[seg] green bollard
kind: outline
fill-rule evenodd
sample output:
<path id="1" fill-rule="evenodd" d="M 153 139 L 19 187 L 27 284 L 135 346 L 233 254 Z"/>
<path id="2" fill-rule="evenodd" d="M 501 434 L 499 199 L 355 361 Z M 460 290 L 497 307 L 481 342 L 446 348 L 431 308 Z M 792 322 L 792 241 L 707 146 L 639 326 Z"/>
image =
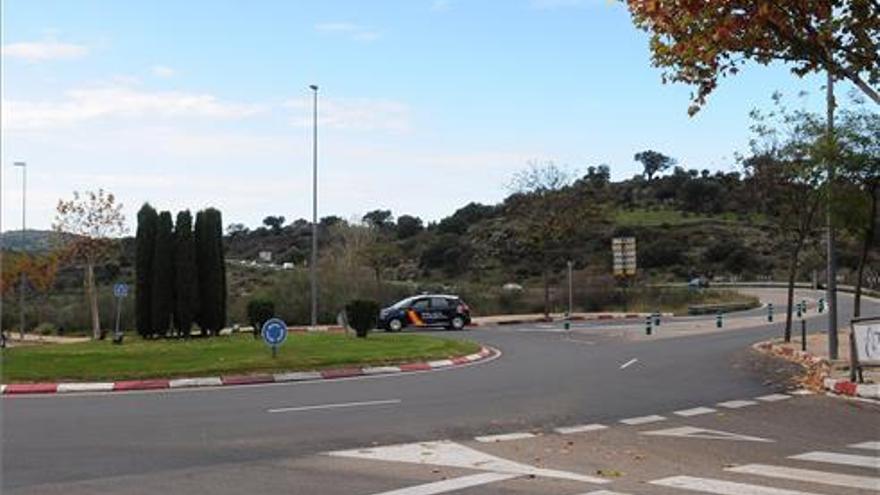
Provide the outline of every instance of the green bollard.
<path id="1" fill-rule="evenodd" d="M 661 315 L 658 311 L 657 313 L 654 313 L 654 326 L 660 326 L 661 322 Z"/>
<path id="2" fill-rule="evenodd" d="M 722 328 L 723 326 L 723 313 L 720 311 L 718 311 L 716 317 L 716 328 Z"/>
<path id="3" fill-rule="evenodd" d="M 802 300 L 801 302 L 802 312 L 804 314 L 808 313 L 807 312 L 807 304 L 806 300 Z"/>
<path id="4" fill-rule="evenodd" d="M 767 320 L 772 323 L 773 321 L 774 313 L 773 315 L 774 309 L 773 305 L 772 303 L 768 303 L 768 311 Z"/>
<path id="5" fill-rule="evenodd" d="M 651 316 L 647 316 L 646 318 L 645 325 L 646 323 L 645 331 L 648 336 L 652 335 L 652 325 Z"/>
<path id="6" fill-rule="evenodd" d="M 799 302 L 796 306 L 796 316 L 799 318 L 803 317 L 802 316 L 802 308 L 800 303 Z"/>
<path id="7" fill-rule="evenodd" d="M 817 308 L 819 313 L 823 313 L 824 312 L 824 308 L 825 302 L 824 298 L 820 298 L 818 301 Z"/>

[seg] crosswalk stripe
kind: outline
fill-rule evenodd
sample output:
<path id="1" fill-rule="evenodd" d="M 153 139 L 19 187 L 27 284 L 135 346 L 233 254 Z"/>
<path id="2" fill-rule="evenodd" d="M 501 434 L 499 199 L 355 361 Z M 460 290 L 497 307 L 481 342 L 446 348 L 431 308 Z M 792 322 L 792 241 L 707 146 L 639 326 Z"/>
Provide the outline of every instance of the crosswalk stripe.
<path id="1" fill-rule="evenodd" d="M 871 468 L 876 469 L 880 469 L 880 457 L 836 453 L 820 451 L 815 451 L 789 457 L 792 459 L 854 466 Z"/>
<path id="2" fill-rule="evenodd" d="M 568 434 L 581 433 L 602 430 L 607 428 L 607 426 L 600 424 L 587 424 L 583 425 L 579 425 L 566 427 L 557 427 L 554 431 L 559 434 Z"/>
<path id="3" fill-rule="evenodd" d="M 638 417 L 623 419 L 619 421 L 622 423 L 628 425 L 638 425 L 651 423 L 665 420 L 666 418 L 662 416 L 656 415 L 652 415 L 648 416 Z"/>
<path id="4" fill-rule="evenodd" d="M 628 495 L 628 494 L 620 492 L 605 490 L 597 490 L 599 491 L 594 491 L 588 492 L 581 495 Z"/>
<path id="5" fill-rule="evenodd" d="M 456 491 L 468 488 L 519 477 L 521 475 L 498 473 L 482 473 L 479 474 L 444 480 L 400 489 L 380 493 L 374 495 L 433 495 Z"/>
<path id="6" fill-rule="evenodd" d="M 535 437 L 537 435 L 527 432 L 518 432 L 514 433 L 500 434 L 475 437 L 475 440 L 482 443 L 489 443 L 505 441 L 519 440 L 531 438 Z"/>
<path id="7" fill-rule="evenodd" d="M 848 447 L 851 448 L 871 450 L 880 451 L 880 441 L 868 441 L 849 445 Z"/>
<path id="8" fill-rule="evenodd" d="M 716 412 L 716 410 L 712 408 L 704 407 L 697 407 L 690 409 L 675 411 L 674 414 L 685 417 L 688 417 Z"/>
<path id="9" fill-rule="evenodd" d="M 819 495 L 814 493 L 769 487 L 714 479 L 685 476 L 676 476 L 652 481 L 650 483 L 656 485 L 719 495 Z"/>
<path id="10" fill-rule="evenodd" d="M 770 394 L 767 395 L 756 397 L 757 400 L 767 402 L 775 402 L 785 400 L 792 398 L 792 396 L 784 394 Z"/>
<path id="11" fill-rule="evenodd" d="M 718 406 L 723 407 L 730 409 L 737 409 L 745 407 L 752 406 L 757 404 L 757 402 L 749 400 L 731 400 L 733 401 L 722 402 L 717 404 Z"/>
<path id="12" fill-rule="evenodd" d="M 770 477 L 783 479 L 845 487 L 872 490 L 880 490 L 880 478 L 844 474 L 812 470 L 760 464 L 749 464 L 725 469 L 730 472 Z"/>

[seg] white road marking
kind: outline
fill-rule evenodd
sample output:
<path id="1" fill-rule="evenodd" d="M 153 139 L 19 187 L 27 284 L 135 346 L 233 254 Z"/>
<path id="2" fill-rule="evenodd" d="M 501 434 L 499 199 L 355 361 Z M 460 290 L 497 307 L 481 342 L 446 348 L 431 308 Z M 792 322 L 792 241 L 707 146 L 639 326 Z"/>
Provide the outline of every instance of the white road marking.
<path id="1" fill-rule="evenodd" d="M 765 402 L 775 402 L 785 400 L 792 398 L 790 395 L 782 394 L 770 394 L 767 395 L 756 397 L 757 400 Z"/>
<path id="2" fill-rule="evenodd" d="M 380 493 L 375 495 L 435 495 L 464 489 L 519 477 L 521 475 L 498 473 L 482 473 L 473 475 L 439 481 Z"/>
<path id="3" fill-rule="evenodd" d="M 810 492 L 782 489 L 762 486 L 714 479 L 692 477 L 688 476 L 675 476 L 667 478 L 651 481 L 650 483 L 656 485 L 719 495 L 818 495 Z"/>
<path id="4" fill-rule="evenodd" d="M 880 451 L 880 441 L 869 441 L 865 442 L 854 444 L 849 445 L 850 448 L 863 449 L 871 450 Z"/>
<path id="5" fill-rule="evenodd" d="M 610 491 L 606 490 L 597 490 L 599 491 L 594 491 L 588 492 L 582 495 L 629 495 L 621 492 Z"/>
<path id="6" fill-rule="evenodd" d="M 434 441 L 358 449 L 330 452 L 325 455 L 382 461 L 444 466 L 518 475 L 529 475 L 589 483 L 600 484 L 611 482 L 606 479 L 565 471 L 546 469 L 512 461 L 488 454 L 466 446 L 449 441 Z"/>
<path id="7" fill-rule="evenodd" d="M 383 400 L 356 402 L 314 405 L 308 406 L 301 406 L 269 409 L 267 412 L 272 413 L 295 412 L 326 409 L 348 408 L 355 407 L 397 404 L 403 402 L 399 399 L 391 399 L 387 400 Z"/>
<path id="8" fill-rule="evenodd" d="M 880 478 L 842 474 L 830 472 L 793 468 L 760 464 L 750 464 L 726 469 L 726 471 L 742 474 L 756 475 L 796 481 L 870 490 L 880 490 Z"/>
<path id="9" fill-rule="evenodd" d="M 662 416 L 656 415 L 651 415 L 647 416 L 623 419 L 619 421 L 622 423 L 628 425 L 638 425 L 651 423 L 665 420 L 666 418 Z"/>
<path id="10" fill-rule="evenodd" d="M 622 370 L 638 362 L 638 358 L 634 358 L 620 366 L 619 370 L 620 369 Z"/>
<path id="11" fill-rule="evenodd" d="M 722 402 L 717 404 L 717 406 L 724 407 L 730 409 L 737 409 L 745 407 L 752 406 L 757 404 L 757 402 L 749 400 L 731 400 L 733 401 Z"/>
<path id="12" fill-rule="evenodd" d="M 566 435 L 564 434 L 569 434 L 582 433 L 607 429 L 607 426 L 600 424 L 587 424 L 585 425 L 580 425 L 565 427 L 559 427 L 554 430 L 556 433 Z"/>
<path id="13" fill-rule="evenodd" d="M 811 391 L 806 389 L 799 389 L 788 393 L 791 395 L 796 396 L 805 396 L 814 395 L 814 392 Z"/>
<path id="14" fill-rule="evenodd" d="M 880 471 L 880 457 L 855 455 L 820 451 L 816 451 L 788 457 L 789 459 L 829 463 L 872 468 Z"/>
<path id="15" fill-rule="evenodd" d="M 705 429 L 687 426 L 642 432 L 640 433 L 644 435 L 677 437 L 716 440 L 746 441 L 759 442 L 765 442 L 769 443 L 774 442 L 774 440 L 763 438 L 715 430 Z"/>
<path id="16" fill-rule="evenodd" d="M 489 435 L 475 437 L 475 440 L 482 443 L 491 443 L 496 442 L 518 440 L 532 438 L 536 436 L 535 434 L 526 432 L 516 432 L 512 433 Z"/>
<path id="17" fill-rule="evenodd" d="M 695 408 L 677 411 L 674 412 L 674 414 L 685 417 L 689 417 L 694 416 L 716 412 L 716 410 L 712 408 L 704 407 L 697 407 Z"/>

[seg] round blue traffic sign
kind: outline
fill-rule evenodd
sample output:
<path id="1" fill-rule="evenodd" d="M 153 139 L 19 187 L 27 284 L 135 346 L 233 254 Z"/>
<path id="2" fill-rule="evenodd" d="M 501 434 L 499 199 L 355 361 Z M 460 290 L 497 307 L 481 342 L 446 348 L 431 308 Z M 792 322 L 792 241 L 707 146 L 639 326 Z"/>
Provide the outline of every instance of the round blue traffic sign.
<path id="1" fill-rule="evenodd" d="M 286 323 L 282 320 L 278 318 L 271 318 L 264 323 L 261 330 L 261 334 L 263 339 L 268 345 L 275 346 L 279 345 L 285 341 L 288 332 Z"/>
<path id="2" fill-rule="evenodd" d="M 123 298 L 127 297 L 128 293 L 128 285 L 124 283 L 116 283 L 113 288 L 115 297 L 119 298 Z"/>

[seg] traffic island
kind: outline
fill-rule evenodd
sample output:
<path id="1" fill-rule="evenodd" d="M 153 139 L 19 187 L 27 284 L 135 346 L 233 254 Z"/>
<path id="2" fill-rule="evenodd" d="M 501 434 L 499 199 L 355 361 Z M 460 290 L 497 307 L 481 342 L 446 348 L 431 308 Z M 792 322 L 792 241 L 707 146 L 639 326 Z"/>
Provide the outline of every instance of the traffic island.
<path id="1" fill-rule="evenodd" d="M 2 368 L 4 380 L 11 382 L 2 385 L 2 395 L 15 394 L 147 390 L 323 380 L 432 370 L 460 366 L 494 358 L 499 352 L 473 342 L 420 335 L 379 334 L 363 339 L 324 333 L 291 335 L 274 358 L 266 344 L 249 336 L 216 337 L 211 339 L 167 340 L 150 341 L 133 338 L 120 347 L 106 342 L 90 342 L 82 344 L 33 346 L 5 350 Z"/>
<path id="2" fill-rule="evenodd" d="M 799 380 L 804 388 L 816 391 L 827 391 L 835 394 L 870 399 L 880 399 L 880 370 L 865 370 L 864 375 L 865 383 L 854 383 L 849 380 L 849 362 L 845 359 L 832 362 L 828 358 L 828 332 L 809 334 L 806 341 L 806 350 L 803 350 L 803 342 L 798 338 L 786 343 L 781 338 L 757 343 L 753 347 L 756 351 L 802 365 L 805 371 Z M 849 334 L 841 331 L 838 335 L 838 356 L 849 356 Z"/>

